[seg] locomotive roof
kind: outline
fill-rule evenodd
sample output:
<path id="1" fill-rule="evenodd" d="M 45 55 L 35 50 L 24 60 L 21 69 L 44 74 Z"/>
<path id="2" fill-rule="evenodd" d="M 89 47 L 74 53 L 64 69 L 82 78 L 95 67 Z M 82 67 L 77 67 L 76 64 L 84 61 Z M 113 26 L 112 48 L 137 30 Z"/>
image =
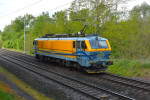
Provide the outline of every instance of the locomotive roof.
<path id="1" fill-rule="evenodd" d="M 34 40 L 95 40 L 96 38 L 96 36 L 92 36 L 94 37 L 69 37 L 61 38 L 63 37 L 59 38 L 38 38 Z M 107 40 L 107 39 L 100 37 L 98 37 L 98 40 Z"/>

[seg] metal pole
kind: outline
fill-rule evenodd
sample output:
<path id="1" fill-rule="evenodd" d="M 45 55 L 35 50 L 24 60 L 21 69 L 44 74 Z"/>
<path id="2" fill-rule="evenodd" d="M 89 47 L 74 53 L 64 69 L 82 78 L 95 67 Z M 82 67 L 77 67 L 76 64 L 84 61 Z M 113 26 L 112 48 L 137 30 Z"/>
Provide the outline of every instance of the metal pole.
<path id="1" fill-rule="evenodd" d="M 26 53 L 25 48 L 25 34 L 26 30 L 25 32 L 26 26 L 25 22 L 26 18 L 24 15 L 24 53 Z"/>

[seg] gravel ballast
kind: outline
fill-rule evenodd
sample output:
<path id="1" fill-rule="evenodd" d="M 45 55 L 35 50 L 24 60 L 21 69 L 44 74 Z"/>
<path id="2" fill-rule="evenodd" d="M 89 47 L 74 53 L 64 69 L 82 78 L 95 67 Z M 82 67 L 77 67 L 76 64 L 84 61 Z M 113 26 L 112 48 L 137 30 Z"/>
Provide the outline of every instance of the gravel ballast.
<path id="1" fill-rule="evenodd" d="M 0 65 L 8 70 L 15 75 L 20 79 L 28 84 L 40 92 L 45 94 L 47 96 L 51 98 L 54 98 L 56 100 L 88 100 L 88 99 L 90 100 L 90 98 L 86 98 L 86 97 L 62 85 L 53 81 L 48 80 L 43 77 L 40 76 L 36 74 L 30 72 L 20 67 L 19 66 L 5 60 L 1 58 L 0 59 Z"/>
<path id="2" fill-rule="evenodd" d="M 76 92 L 71 89 L 51 80 L 51 81 L 47 79 L 35 74 L 28 71 L 7 61 L 2 59 L 0 59 L 0 65 L 2 61 L 4 66 L 4 67 L 11 71 L 13 73 L 21 79 L 33 87 L 37 90 L 45 94 L 49 97 L 51 97 L 58 100 L 71 100 L 69 99 L 75 100 L 75 99 L 77 100 L 82 99 L 80 100 L 86 99 L 84 100 L 90 99 Z M 138 100 L 150 100 L 150 96 L 149 95 L 145 95 L 142 91 L 135 90 L 129 87 L 123 86 L 120 84 L 114 84 L 105 80 L 101 80 L 101 79 L 97 77 L 97 75 L 101 75 L 103 74 L 99 74 L 95 75 L 82 73 L 82 72 L 77 70 L 71 71 L 67 68 L 60 65 L 58 65 L 46 62 L 42 62 L 38 60 L 32 59 L 32 60 L 20 55 L 20 56 L 15 55 L 11 55 L 13 56 L 20 59 L 33 63 L 41 67 L 43 67 L 54 71 L 64 75 L 67 76 L 71 77 L 75 79 L 80 80 L 84 82 L 92 84 L 95 86 L 99 87 L 103 87 L 110 90 L 127 96 L 132 97 Z M 31 66 L 24 64 L 30 68 Z M 13 67 L 15 68 L 10 68 Z"/>

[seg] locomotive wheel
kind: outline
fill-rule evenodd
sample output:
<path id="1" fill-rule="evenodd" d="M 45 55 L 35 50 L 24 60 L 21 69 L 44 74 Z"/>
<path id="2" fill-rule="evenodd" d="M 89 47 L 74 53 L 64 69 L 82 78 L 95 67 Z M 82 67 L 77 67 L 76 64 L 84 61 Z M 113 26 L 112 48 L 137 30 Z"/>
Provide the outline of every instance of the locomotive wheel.
<path id="1" fill-rule="evenodd" d="M 39 57 L 38 53 L 35 57 L 35 59 L 38 59 Z"/>
<path id="2" fill-rule="evenodd" d="M 41 55 L 39 57 L 41 61 L 44 61 L 44 57 L 45 56 Z"/>

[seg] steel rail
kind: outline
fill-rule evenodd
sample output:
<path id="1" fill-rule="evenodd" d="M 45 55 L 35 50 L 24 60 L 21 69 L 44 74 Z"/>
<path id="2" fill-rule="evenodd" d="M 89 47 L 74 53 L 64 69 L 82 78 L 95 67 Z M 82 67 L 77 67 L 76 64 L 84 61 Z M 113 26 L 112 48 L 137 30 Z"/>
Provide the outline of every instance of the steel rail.
<path id="1" fill-rule="evenodd" d="M 10 58 L 16 59 L 18 61 L 31 65 L 37 68 L 39 68 L 43 70 L 47 71 L 51 73 L 56 74 L 62 77 L 69 79 L 73 81 L 75 81 L 81 84 L 83 84 L 90 87 L 97 89 L 95 90 L 99 89 L 100 91 L 104 91 L 108 93 L 112 94 L 119 97 L 120 98 L 126 99 L 129 100 L 134 100 L 134 98 L 131 98 L 117 93 L 103 88 L 97 87 L 94 86 L 80 81 L 78 80 L 73 79 L 60 74 L 53 71 L 48 70 L 44 68 L 39 67 L 39 66 L 32 63 L 27 62 L 19 59 L 18 58 L 14 58 L 14 57 L 3 54 L 1 54 Z M 26 69 L 30 70 L 31 71 L 37 73 L 35 74 L 39 74 L 44 77 L 48 78 L 50 78 L 36 71 L 29 69 L 31 68 L 26 68 Z M 16 65 L 23 66 L 25 68 L 25 67 L 22 65 L 8 59 L 4 57 L 1 58 L 6 59 L 13 63 L 18 64 Z M 91 96 L 89 97 L 94 97 L 89 94 L 85 93 L 85 94 Z M 60 82 L 54 79 L 51 80 L 54 80 L 59 83 Z M 95 97 L 95 99 L 101 99 L 96 97 Z M 66 86 L 66 84 L 62 83 L 63 84 Z M 76 88 L 70 87 L 74 89 Z M 78 91 L 82 92 L 79 90 L 78 90 Z"/>
<path id="2" fill-rule="evenodd" d="M 150 86 L 150 83 L 142 81 L 132 79 L 124 77 L 109 73 L 105 73 L 105 75 L 99 76 L 98 77 L 102 79 L 104 79 L 108 81 L 112 81 L 111 82 L 125 85 L 135 88 L 137 88 L 141 90 L 143 90 L 147 92 L 150 92 L 150 88 L 146 88 Z M 132 82 L 136 83 L 136 84 L 134 84 L 128 83 L 130 82 Z M 28 57 L 30 59 L 34 59 L 32 58 L 31 58 L 25 55 L 22 55 Z M 137 82 L 139 84 L 142 84 L 140 86 L 138 85 L 137 86 Z M 126 81 L 125 83 L 125 80 L 130 81 L 127 83 Z M 116 76 L 116 80 L 114 79 Z M 111 78 L 106 78 L 108 77 L 109 77 Z M 141 87 L 144 86 L 146 87 Z M 13 52 L 12 50 L 11 52 Z M 15 51 L 14 53 L 16 53 Z M 106 74 L 106 77 L 105 76 Z"/>

